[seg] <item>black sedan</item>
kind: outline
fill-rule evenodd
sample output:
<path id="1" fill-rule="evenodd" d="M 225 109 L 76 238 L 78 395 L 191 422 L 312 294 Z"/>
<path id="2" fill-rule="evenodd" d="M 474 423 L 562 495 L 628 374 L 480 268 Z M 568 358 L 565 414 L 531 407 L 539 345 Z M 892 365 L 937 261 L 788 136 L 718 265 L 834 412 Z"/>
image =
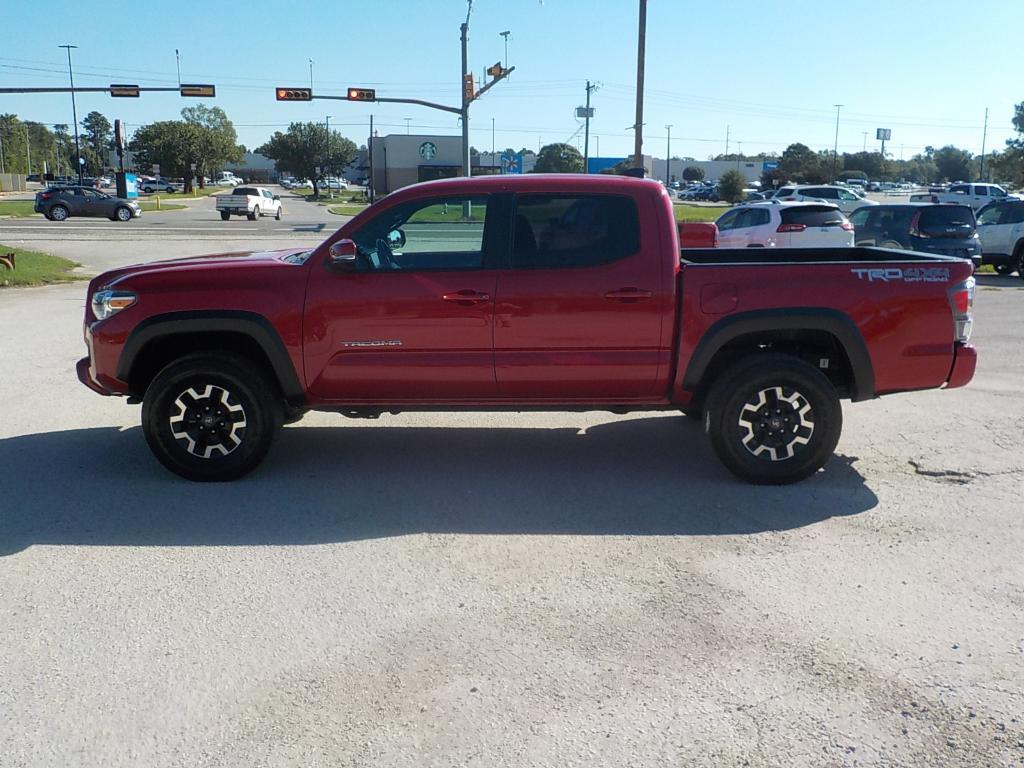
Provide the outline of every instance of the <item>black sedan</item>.
<path id="1" fill-rule="evenodd" d="M 141 215 L 141 209 L 136 202 L 112 196 L 88 187 L 69 186 L 65 187 L 53 187 L 36 193 L 34 210 L 54 221 L 63 221 L 71 216 L 82 216 L 105 217 L 111 220 L 126 222 Z"/>

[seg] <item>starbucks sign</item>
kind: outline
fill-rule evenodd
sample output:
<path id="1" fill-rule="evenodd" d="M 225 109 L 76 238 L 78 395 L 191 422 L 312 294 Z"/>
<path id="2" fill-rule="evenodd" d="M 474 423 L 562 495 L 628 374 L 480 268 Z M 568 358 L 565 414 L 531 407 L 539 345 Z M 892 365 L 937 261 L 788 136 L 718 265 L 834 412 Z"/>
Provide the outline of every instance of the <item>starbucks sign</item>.
<path id="1" fill-rule="evenodd" d="M 435 158 L 437 154 L 437 147 L 433 142 L 425 141 L 419 147 L 419 155 L 425 160 L 429 161 Z"/>

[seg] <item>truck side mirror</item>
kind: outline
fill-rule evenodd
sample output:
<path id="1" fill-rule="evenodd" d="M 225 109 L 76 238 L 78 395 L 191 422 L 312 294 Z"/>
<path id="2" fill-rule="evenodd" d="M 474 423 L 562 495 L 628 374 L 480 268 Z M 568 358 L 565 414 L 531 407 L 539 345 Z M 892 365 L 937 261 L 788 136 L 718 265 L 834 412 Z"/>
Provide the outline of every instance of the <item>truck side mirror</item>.
<path id="1" fill-rule="evenodd" d="M 332 244 L 329 248 L 329 254 L 331 266 L 338 271 L 354 271 L 356 267 L 357 255 L 357 251 L 355 243 L 350 239 L 342 239 Z"/>

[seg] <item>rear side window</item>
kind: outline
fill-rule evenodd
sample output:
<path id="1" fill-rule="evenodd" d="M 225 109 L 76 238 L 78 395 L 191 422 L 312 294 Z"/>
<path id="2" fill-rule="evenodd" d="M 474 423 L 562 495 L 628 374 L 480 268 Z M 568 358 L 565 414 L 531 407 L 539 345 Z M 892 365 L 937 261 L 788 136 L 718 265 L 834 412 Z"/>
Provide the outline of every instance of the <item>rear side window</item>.
<path id="1" fill-rule="evenodd" d="M 979 185 L 975 187 L 975 194 L 978 196 L 989 196 L 988 186 Z"/>
<path id="2" fill-rule="evenodd" d="M 578 196 L 544 195 L 521 195 L 517 199 L 513 238 L 512 266 L 516 268 L 554 268 L 594 266 L 622 259 L 637 252 L 640 245 L 638 213 L 632 197 L 606 195 Z"/>
<path id="3" fill-rule="evenodd" d="M 255 196 L 259 196 L 257 190 L 253 188 L 243 188 L 239 187 L 241 188 L 236 188 L 233 192 L 234 195 L 243 195 L 247 196 L 251 195 Z"/>
<path id="4" fill-rule="evenodd" d="M 746 228 L 764 225 L 769 223 L 770 216 L 769 211 L 763 208 L 757 207 L 755 208 L 750 208 L 742 212 L 737 218 L 734 228 Z"/>
<path id="5" fill-rule="evenodd" d="M 956 194 L 969 194 L 970 189 L 969 185 L 955 185 L 949 188 L 949 192 Z"/>
<path id="6" fill-rule="evenodd" d="M 838 226 L 842 224 L 844 219 L 843 215 L 838 209 L 821 206 L 802 206 L 791 208 L 784 208 L 781 212 L 782 224 L 797 224 L 809 227 Z"/>
<path id="7" fill-rule="evenodd" d="M 975 219 L 972 209 L 965 205 L 936 205 L 922 208 L 920 214 L 918 226 L 922 231 L 943 230 L 951 228 L 962 229 L 966 232 L 974 231 L 975 225 Z"/>
<path id="8" fill-rule="evenodd" d="M 838 195 L 836 190 L 825 187 L 820 188 L 806 188 L 801 190 L 801 194 L 810 197 L 816 197 L 826 199 L 837 199 Z"/>
<path id="9" fill-rule="evenodd" d="M 999 224 L 1016 224 L 1024 222 L 1024 204 L 1012 204 L 1001 207 L 1003 211 L 999 220 Z"/>
<path id="10" fill-rule="evenodd" d="M 788 187 L 784 187 L 779 189 L 775 196 L 780 198 L 786 196 L 792 195 L 795 189 Z"/>

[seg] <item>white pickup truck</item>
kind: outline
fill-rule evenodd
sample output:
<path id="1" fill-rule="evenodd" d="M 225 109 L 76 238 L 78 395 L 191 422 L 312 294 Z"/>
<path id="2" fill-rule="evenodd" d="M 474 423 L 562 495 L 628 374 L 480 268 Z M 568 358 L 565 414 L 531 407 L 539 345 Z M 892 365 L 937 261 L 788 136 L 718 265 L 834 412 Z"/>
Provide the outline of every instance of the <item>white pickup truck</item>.
<path id="1" fill-rule="evenodd" d="M 283 208 L 279 197 L 266 188 L 246 186 L 234 189 L 231 194 L 216 196 L 216 210 L 220 212 L 221 218 L 226 221 L 233 215 L 239 216 L 244 215 L 251 221 L 256 220 L 260 217 L 272 215 L 278 220 L 282 219 Z"/>
<path id="2" fill-rule="evenodd" d="M 1009 195 L 1000 185 L 984 183 L 958 183 L 951 185 L 947 192 L 932 193 L 932 202 L 940 203 L 969 204 L 976 212 L 989 203 L 1020 199 L 1013 195 Z"/>

